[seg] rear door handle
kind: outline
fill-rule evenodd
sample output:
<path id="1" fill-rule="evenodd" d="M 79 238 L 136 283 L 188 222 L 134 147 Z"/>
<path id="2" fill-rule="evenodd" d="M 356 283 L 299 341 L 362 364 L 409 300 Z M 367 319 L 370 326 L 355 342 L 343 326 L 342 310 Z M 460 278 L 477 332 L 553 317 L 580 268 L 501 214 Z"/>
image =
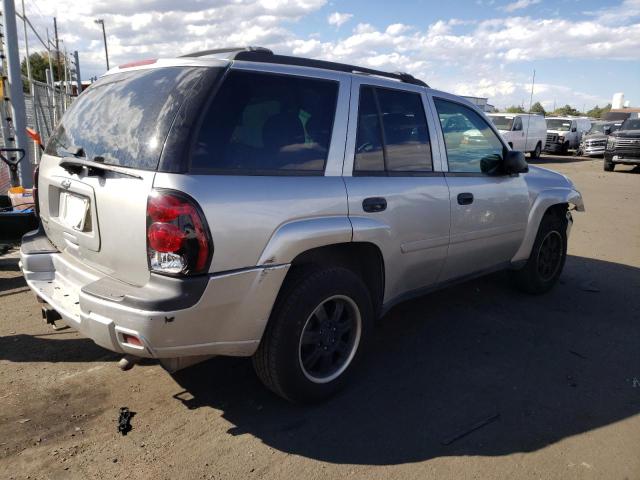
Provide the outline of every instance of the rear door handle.
<path id="1" fill-rule="evenodd" d="M 363 200 L 362 205 L 364 211 L 371 213 L 380 212 L 386 210 L 387 206 L 387 202 L 385 198 L 381 197 L 371 197 Z"/>
<path id="2" fill-rule="evenodd" d="M 469 205 L 473 203 L 474 197 L 472 193 L 466 192 L 465 193 L 461 193 L 457 195 L 457 200 L 459 205 Z"/>

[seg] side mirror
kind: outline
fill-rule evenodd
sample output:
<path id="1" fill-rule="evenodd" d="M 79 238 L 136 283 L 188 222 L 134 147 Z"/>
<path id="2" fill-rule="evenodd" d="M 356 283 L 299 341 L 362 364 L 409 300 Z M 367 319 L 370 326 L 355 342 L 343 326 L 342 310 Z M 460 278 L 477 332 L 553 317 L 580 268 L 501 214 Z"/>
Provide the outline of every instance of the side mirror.
<path id="1" fill-rule="evenodd" d="M 603 132 L 605 135 L 609 135 L 611 132 L 611 128 L 610 126 L 606 126 L 603 128 Z"/>
<path id="2" fill-rule="evenodd" d="M 577 128 L 576 127 L 572 127 L 571 130 L 571 132 L 576 132 L 577 130 Z"/>
<path id="3" fill-rule="evenodd" d="M 529 171 L 528 164 L 526 160 L 523 152 L 518 151 L 508 150 L 505 155 L 503 162 L 504 169 L 505 173 L 510 174 L 514 174 L 525 173 Z"/>

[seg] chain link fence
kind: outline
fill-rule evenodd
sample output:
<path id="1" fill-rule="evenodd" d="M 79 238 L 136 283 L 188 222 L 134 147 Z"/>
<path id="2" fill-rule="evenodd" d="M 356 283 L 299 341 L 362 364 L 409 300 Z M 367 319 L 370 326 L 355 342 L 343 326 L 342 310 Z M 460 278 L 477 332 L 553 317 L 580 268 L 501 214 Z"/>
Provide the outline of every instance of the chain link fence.
<path id="1" fill-rule="evenodd" d="M 33 95 L 24 93 L 26 116 L 26 126 L 38 132 L 45 145 L 52 134 L 57 123 L 71 103 L 74 97 L 68 94 L 60 87 L 53 87 L 45 83 L 33 80 Z M 9 170 L 5 163 L 0 161 L 0 193 L 4 194 L 10 186 Z M 29 140 L 25 157 L 22 162 L 37 163 L 38 155 L 33 141 Z M 6 119 L 8 112 L 2 111 L 1 113 Z M 2 145 L 7 145 L 5 139 L 1 138 Z M 24 85 L 28 85 L 28 80 L 23 78 Z M 0 138 L 2 133 L 0 129 Z"/>

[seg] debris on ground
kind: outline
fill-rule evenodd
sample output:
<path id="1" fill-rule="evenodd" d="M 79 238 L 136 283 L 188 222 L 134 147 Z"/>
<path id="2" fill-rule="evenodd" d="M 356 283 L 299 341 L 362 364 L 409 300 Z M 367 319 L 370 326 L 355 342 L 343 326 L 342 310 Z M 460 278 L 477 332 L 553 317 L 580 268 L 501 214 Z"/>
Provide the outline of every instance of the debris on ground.
<path id="1" fill-rule="evenodd" d="M 588 359 L 587 357 L 578 352 L 574 350 L 569 350 L 569 354 L 570 353 L 582 359 Z"/>
<path id="2" fill-rule="evenodd" d="M 595 293 L 600 292 L 600 289 L 595 285 L 593 281 L 589 281 L 582 283 L 580 286 L 581 290 L 585 291 L 586 292 L 591 292 Z"/>
<path id="3" fill-rule="evenodd" d="M 442 441 L 442 445 L 449 445 L 473 432 L 495 421 L 500 417 L 500 413 L 496 413 L 472 425 L 468 428 L 455 434 L 452 436 Z"/>
<path id="4" fill-rule="evenodd" d="M 118 422 L 118 430 L 124 437 L 132 428 L 130 421 L 135 413 L 130 411 L 128 407 L 121 407 L 120 410 Z"/>

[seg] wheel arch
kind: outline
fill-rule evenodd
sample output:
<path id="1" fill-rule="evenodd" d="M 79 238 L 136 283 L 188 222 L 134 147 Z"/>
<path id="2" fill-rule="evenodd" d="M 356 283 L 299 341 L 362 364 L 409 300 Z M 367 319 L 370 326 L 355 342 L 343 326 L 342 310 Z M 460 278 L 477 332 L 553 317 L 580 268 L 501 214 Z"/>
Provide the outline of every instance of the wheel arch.
<path id="1" fill-rule="evenodd" d="M 369 291 L 373 304 L 374 311 L 377 316 L 382 309 L 385 281 L 385 269 L 383 256 L 379 247 L 371 242 L 342 242 L 309 249 L 300 253 L 292 260 L 290 268 L 282 284 L 279 295 L 287 288 L 288 283 L 299 277 L 301 273 L 312 269 L 330 266 L 338 266 L 346 268 L 356 273 L 363 281 Z"/>
<path id="2" fill-rule="evenodd" d="M 529 258 L 542 218 L 548 213 L 552 213 L 565 215 L 569 210 L 574 209 L 578 211 L 584 211 L 584 205 L 580 193 L 573 189 L 569 188 L 555 188 L 541 191 L 536 198 L 530 210 L 526 229 L 523 241 L 518 250 L 512 259 L 510 263 L 517 263 L 525 261 Z"/>

